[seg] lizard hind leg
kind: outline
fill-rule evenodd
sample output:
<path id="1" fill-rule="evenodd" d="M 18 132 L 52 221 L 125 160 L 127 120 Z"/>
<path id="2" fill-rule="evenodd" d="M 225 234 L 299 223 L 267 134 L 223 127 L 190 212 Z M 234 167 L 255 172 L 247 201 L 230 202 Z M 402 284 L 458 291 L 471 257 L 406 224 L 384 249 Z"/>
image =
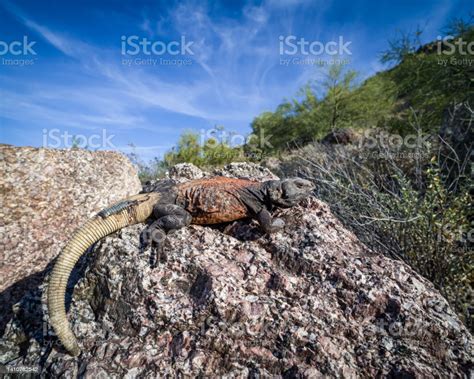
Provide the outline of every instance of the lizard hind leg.
<path id="1" fill-rule="evenodd" d="M 157 204 L 154 208 L 154 214 L 157 220 L 147 227 L 142 234 L 142 246 L 145 247 L 151 246 L 150 264 L 152 267 L 156 267 L 157 262 L 164 259 L 163 249 L 167 234 L 172 231 L 176 230 L 189 225 L 192 219 L 191 214 L 181 207 L 173 204 Z"/>

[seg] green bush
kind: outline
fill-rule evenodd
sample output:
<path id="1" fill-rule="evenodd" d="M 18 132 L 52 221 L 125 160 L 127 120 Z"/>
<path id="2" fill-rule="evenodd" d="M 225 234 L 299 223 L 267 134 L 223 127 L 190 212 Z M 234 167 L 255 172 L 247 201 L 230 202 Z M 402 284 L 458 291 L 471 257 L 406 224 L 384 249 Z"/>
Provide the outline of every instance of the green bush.
<path id="1" fill-rule="evenodd" d="M 169 167 L 179 163 L 192 163 L 199 167 L 215 167 L 229 163 L 238 159 L 240 160 L 244 159 L 243 147 L 232 147 L 225 141 L 218 141 L 215 137 L 208 138 L 204 141 L 200 141 L 200 135 L 190 131 L 182 134 L 178 142 L 177 146 L 165 154 L 164 160 Z"/>
<path id="2" fill-rule="evenodd" d="M 126 155 L 137 168 L 139 177 L 142 183 L 164 177 L 167 170 L 171 167 L 179 163 L 191 163 L 202 168 L 215 168 L 236 161 L 259 161 L 262 156 L 262 151 L 255 145 L 250 144 L 243 146 L 232 147 L 225 140 L 221 141 L 213 137 L 208 138 L 202 141 L 200 134 L 190 131 L 186 131 L 180 137 L 177 145 L 165 154 L 163 159 L 155 158 L 147 163 L 143 161 L 134 150 L 134 144 L 129 144 L 132 148 L 132 152 Z M 217 127 L 217 131 L 223 131 L 223 127 Z"/>

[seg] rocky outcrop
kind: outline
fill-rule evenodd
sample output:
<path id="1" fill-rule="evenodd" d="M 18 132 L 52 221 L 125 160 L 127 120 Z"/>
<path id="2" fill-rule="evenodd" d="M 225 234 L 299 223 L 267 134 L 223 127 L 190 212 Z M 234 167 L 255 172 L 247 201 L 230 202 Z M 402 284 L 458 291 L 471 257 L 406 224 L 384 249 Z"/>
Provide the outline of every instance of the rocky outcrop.
<path id="1" fill-rule="evenodd" d="M 246 220 L 215 227 L 193 226 L 177 231 L 170 236 L 157 269 L 149 268 L 149 250 L 141 251 L 138 237 L 143 225 L 129 227 L 102 240 L 90 255 L 81 261 L 76 273 L 73 300 L 68 298 L 70 319 L 84 352 L 78 359 L 67 355 L 47 327 L 47 315 L 44 308 L 44 286 L 36 287 L 14 307 L 14 316 L 7 327 L 0 343 L 0 362 L 10 367 L 25 366 L 40 367 L 47 376 L 125 377 L 281 377 L 285 378 L 346 377 L 468 377 L 472 367 L 473 339 L 443 298 L 429 283 L 403 263 L 375 254 L 366 247 L 333 216 L 325 204 L 311 197 L 297 207 L 276 212 L 287 222 L 284 231 L 269 236 L 263 235 L 255 222 Z"/>
<path id="2" fill-rule="evenodd" d="M 93 152 L 81 149 L 59 150 L 1 145 L 0 150 L 1 171 L 0 180 L 0 189 L 2 198 L 0 236 L 1 251 L 0 268 L 0 308 L 7 309 L 24 293 L 25 289 L 39 283 L 42 278 L 42 272 L 50 261 L 58 254 L 75 229 L 96 212 L 111 203 L 140 191 L 140 183 L 135 169 L 126 157 L 116 152 L 104 151 Z M 2 311 L 2 320 L 7 314 Z M 0 333 L 4 326 L 1 322 Z"/>
<path id="3" fill-rule="evenodd" d="M 181 163 L 177 164 L 169 169 L 166 176 L 178 182 L 183 182 L 188 181 L 194 179 L 200 179 L 210 174 L 201 170 L 193 164 L 187 163 Z"/>
<path id="4" fill-rule="evenodd" d="M 234 162 L 224 166 L 221 168 L 214 169 L 211 173 L 203 171 L 194 165 L 189 163 L 181 163 L 171 167 L 167 174 L 168 177 L 179 182 L 187 181 L 193 179 L 199 179 L 211 176 L 222 176 L 255 180 L 262 181 L 278 179 L 278 177 L 267 168 L 257 164 L 249 162 Z"/>
<path id="5" fill-rule="evenodd" d="M 224 166 L 222 169 L 218 169 L 214 170 L 213 174 L 223 176 L 249 179 L 262 181 L 279 179 L 278 177 L 267 168 L 261 166 L 257 164 L 248 162 L 235 162 Z"/>

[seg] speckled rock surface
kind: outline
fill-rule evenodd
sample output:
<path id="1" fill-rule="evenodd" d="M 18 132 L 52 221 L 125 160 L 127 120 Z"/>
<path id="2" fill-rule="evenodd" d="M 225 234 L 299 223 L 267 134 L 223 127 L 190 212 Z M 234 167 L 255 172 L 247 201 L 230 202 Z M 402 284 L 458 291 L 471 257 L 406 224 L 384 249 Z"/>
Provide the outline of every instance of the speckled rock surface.
<path id="1" fill-rule="evenodd" d="M 212 176 L 222 176 L 238 178 L 242 178 L 260 181 L 279 179 L 280 178 L 267 168 L 257 164 L 249 162 L 235 162 L 228 164 L 221 168 L 215 169 L 211 172 L 204 171 L 190 163 L 181 163 L 171 167 L 167 174 L 168 178 L 176 180 L 178 182 L 183 182 L 194 179 L 199 179 Z"/>
<path id="2" fill-rule="evenodd" d="M 194 179 L 200 179 L 210 174 L 203 171 L 196 166 L 190 163 L 180 163 L 170 168 L 167 174 L 168 177 L 178 182 L 183 182 Z"/>
<path id="3" fill-rule="evenodd" d="M 425 377 L 469 377 L 473 362 L 473 338 L 432 285 L 404 264 L 372 253 L 338 222 L 325 204 L 312 197 L 297 207 L 276 212 L 287 222 L 284 231 L 268 236 L 262 234 L 255 222 L 246 220 L 219 227 L 192 226 L 175 232 L 170 236 L 158 268 L 149 268 L 149 251 L 140 251 L 138 237 L 143 225 L 132 226 L 102 240 L 90 255 L 81 261 L 75 274 L 73 301 L 68 297 L 70 321 L 84 351 L 80 357 L 74 358 L 66 354 L 48 329 L 43 286 L 35 288 L 17 304 L 0 342 L 0 362 L 11 367 L 26 365 L 40 368 L 47 376 L 84 377 L 239 377 L 250 378 L 385 377 L 402 378 Z"/>
<path id="4" fill-rule="evenodd" d="M 139 192 L 141 188 L 135 169 L 125 156 L 115 152 L 94 152 L 81 149 L 61 150 L 0 145 L 0 189 L 1 193 L 0 224 L 0 290 L 1 294 L 0 305 L 5 310 L 5 305 L 30 285 L 29 278 L 34 282 L 41 277 L 40 273 L 59 252 L 74 230 L 89 217 L 105 206 L 120 199 Z M 21 281 L 25 282 L 22 289 Z M 15 283 L 15 288 L 10 287 Z"/>
<path id="5" fill-rule="evenodd" d="M 217 169 L 213 171 L 213 175 L 218 175 L 232 177 L 243 178 L 262 181 L 278 179 L 278 177 L 267 168 L 266 168 L 254 163 L 244 162 L 236 162 L 228 164 L 221 169 Z"/>

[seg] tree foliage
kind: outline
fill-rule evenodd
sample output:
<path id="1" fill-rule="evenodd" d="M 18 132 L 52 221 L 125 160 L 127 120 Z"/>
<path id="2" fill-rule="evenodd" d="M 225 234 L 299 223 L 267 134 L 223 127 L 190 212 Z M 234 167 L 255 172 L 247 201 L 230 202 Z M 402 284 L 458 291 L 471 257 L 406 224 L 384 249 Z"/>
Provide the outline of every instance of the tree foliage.
<path id="1" fill-rule="evenodd" d="M 167 166 L 172 166 L 178 163 L 192 163 L 200 167 L 213 166 L 217 166 L 232 162 L 239 158 L 243 159 L 243 151 L 241 146 L 237 147 L 233 147 L 229 145 L 228 141 L 224 140 L 220 141 L 215 137 L 204 139 L 199 134 L 189 131 L 181 135 L 176 147 L 165 154 L 164 160 Z M 223 130 L 221 128 L 217 130 Z"/>

